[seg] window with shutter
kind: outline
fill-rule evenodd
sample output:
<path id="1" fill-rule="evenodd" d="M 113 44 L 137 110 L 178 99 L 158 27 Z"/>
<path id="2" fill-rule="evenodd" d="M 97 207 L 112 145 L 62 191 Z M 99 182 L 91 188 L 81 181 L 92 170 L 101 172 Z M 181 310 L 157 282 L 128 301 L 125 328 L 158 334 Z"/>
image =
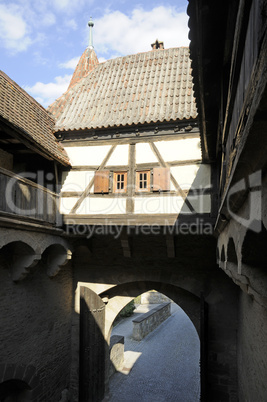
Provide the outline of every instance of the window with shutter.
<path id="1" fill-rule="evenodd" d="M 159 191 L 169 191 L 170 189 L 170 169 L 168 168 L 158 167 L 160 168 L 154 168 L 153 171 L 153 190 L 154 192 Z"/>
<path id="2" fill-rule="evenodd" d="M 139 192 L 149 192 L 150 190 L 150 170 L 146 170 L 142 171 L 137 171 L 136 174 L 136 191 Z"/>
<path id="3" fill-rule="evenodd" d="M 95 172 L 94 185 L 94 193 L 96 194 L 101 193 L 99 194 L 109 193 L 109 171 L 105 170 L 106 171 L 97 171 Z"/>
<path id="4" fill-rule="evenodd" d="M 127 188 L 127 172 L 123 171 L 119 172 L 114 172 L 113 183 L 113 192 L 116 193 L 122 193 L 126 192 Z"/>

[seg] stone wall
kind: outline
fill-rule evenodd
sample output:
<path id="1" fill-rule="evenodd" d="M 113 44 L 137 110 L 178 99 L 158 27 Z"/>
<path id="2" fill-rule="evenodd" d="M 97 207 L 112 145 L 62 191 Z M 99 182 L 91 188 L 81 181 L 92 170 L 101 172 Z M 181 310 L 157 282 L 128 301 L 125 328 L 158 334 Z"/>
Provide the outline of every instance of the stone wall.
<path id="1" fill-rule="evenodd" d="M 195 326 L 196 330 L 200 335 L 200 300 L 201 294 L 208 306 L 208 327 L 207 331 L 208 349 L 206 379 L 210 396 L 209 400 L 214 401 L 214 395 L 222 401 L 229 400 L 230 395 L 237 395 L 237 388 L 236 371 L 237 367 L 236 344 L 237 320 L 237 294 L 238 288 L 216 264 L 216 239 L 211 236 L 183 235 L 175 237 L 174 241 L 175 249 L 175 258 L 168 258 L 166 248 L 166 237 L 162 236 L 139 236 L 131 238 L 131 246 L 132 254 L 130 258 L 124 256 L 120 240 L 110 236 L 95 236 L 91 239 L 83 241 L 87 246 L 74 253 L 73 259 L 74 285 L 77 306 L 79 302 L 79 286 L 84 283 L 98 295 L 106 300 L 105 323 L 105 337 L 108 345 L 113 323 L 117 315 L 128 302 L 140 294 L 153 289 L 167 296 L 181 307 L 189 317 Z M 72 376 L 72 389 L 74 393 L 78 388 L 78 377 Z M 78 348 L 75 349 L 72 361 L 79 362 Z M 75 331 L 78 335 L 79 323 L 77 319 Z M 78 366 L 73 367 L 73 373 L 78 373 Z"/>
<path id="2" fill-rule="evenodd" d="M 240 291 L 240 300 L 239 321 L 238 336 L 239 340 L 238 345 L 238 353 L 239 395 L 240 401 L 248 402 L 253 401 L 265 401 L 267 394 L 267 385 L 266 381 L 267 375 L 267 363 L 266 365 L 267 347 L 266 337 L 267 331 L 267 309 L 261 306 L 250 296 Z"/>
<path id="3" fill-rule="evenodd" d="M 141 304 L 159 304 L 169 302 L 171 301 L 168 297 L 164 295 L 159 292 L 155 291 L 148 291 L 150 292 L 143 293 L 141 296 Z"/>
<path id="4" fill-rule="evenodd" d="M 143 314 L 132 321 L 133 323 L 133 339 L 139 341 L 141 340 L 151 332 L 154 330 L 162 323 L 171 315 L 170 309 L 172 305 L 169 303 L 164 303 L 159 306 L 155 307 L 147 313 Z"/>
<path id="5" fill-rule="evenodd" d="M 3 262 L 0 268 L 0 281 L 1 285 L 0 298 L 0 323 L 0 355 L 1 359 L 0 370 L 0 384 L 10 379 L 15 378 L 25 381 L 32 389 L 30 401 L 51 402 L 59 401 L 63 390 L 69 387 L 70 363 L 70 351 L 71 341 L 70 332 L 71 328 L 72 292 L 72 271 L 69 263 L 52 279 L 48 277 L 45 267 L 40 263 L 21 282 L 13 283 L 10 270 Z"/>
<path id="6" fill-rule="evenodd" d="M 109 377 L 110 377 L 117 371 L 123 368 L 124 362 L 124 336 L 117 335 L 113 335 L 110 339 L 110 343 L 109 354 L 110 358 L 109 371 Z"/>

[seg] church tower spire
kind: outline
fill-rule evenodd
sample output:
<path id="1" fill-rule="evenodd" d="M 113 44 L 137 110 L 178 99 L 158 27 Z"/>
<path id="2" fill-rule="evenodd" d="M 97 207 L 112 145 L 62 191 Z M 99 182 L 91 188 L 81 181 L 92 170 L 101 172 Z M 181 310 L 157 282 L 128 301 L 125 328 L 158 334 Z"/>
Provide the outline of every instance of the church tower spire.
<path id="1" fill-rule="evenodd" d="M 97 56 L 94 49 L 93 42 L 93 32 L 94 22 L 92 21 L 92 17 L 90 17 L 90 19 L 88 23 L 89 29 L 89 44 L 87 48 L 86 48 L 79 61 L 74 72 L 70 83 L 68 89 L 72 87 L 79 81 L 91 72 L 99 63 Z"/>
<path id="2" fill-rule="evenodd" d="M 89 46 L 87 46 L 91 49 L 93 49 L 94 48 L 93 43 L 93 32 L 94 22 L 92 21 L 92 17 L 90 17 L 90 19 L 88 23 L 89 29 Z"/>

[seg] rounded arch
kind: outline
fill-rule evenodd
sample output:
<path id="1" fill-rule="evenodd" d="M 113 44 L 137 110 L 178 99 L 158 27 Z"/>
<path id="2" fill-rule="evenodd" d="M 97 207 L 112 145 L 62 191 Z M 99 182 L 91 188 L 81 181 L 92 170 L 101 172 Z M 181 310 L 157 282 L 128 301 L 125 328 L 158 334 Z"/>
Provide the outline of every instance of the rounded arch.
<path id="1" fill-rule="evenodd" d="M 11 364 L 0 364 L 0 377 L 2 382 L 0 384 L 0 401 L 10 402 L 17 401 L 23 402 L 23 401 L 27 402 L 31 401 L 33 396 L 38 396 L 39 378 L 36 373 L 36 368 L 31 365 L 27 365 L 19 364 L 21 365 Z"/>
<path id="2" fill-rule="evenodd" d="M 35 250 L 27 243 L 21 240 L 17 240 L 8 243 L 3 246 L 0 250 L 1 255 L 6 255 L 13 256 L 13 258 L 18 255 L 31 256 L 35 255 Z"/>
<path id="3" fill-rule="evenodd" d="M 220 257 L 221 262 L 223 262 L 224 263 L 226 259 L 225 258 L 225 247 L 223 244 L 222 247 Z"/>
<path id="4" fill-rule="evenodd" d="M 265 268 L 266 264 L 267 256 L 267 246 L 266 248 L 267 240 L 267 232 L 266 228 L 262 225 L 262 228 L 260 232 L 256 232 L 251 226 L 247 231 L 244 240 L 242 244 L 241 252 L 242 256 L 242 263 L 252 267 Z"/>
<path id="5" fill-rule="evenodd" d="M 38 247 L 38 241 L 35 235 L 35 237 L 25 231 L 15 231 L 17 232 L 12 231 L 8 231 L 3 235 L 5 236 L 1 236 L 0 245 L 0 250 L 4 247 L 8 246 L 9 244 L 22 242 L 24 244 L 29 247 L 36 252 L 36 250 Z"/>
<path id="6" fill-rule="evenodd" d="M 63 247 L 66 251 L 71 249 L 70 244 L 64 239 L 57 236 L 45 236 L 38 246 L 38 248 L 40 252 L 40 254 L 42 254 L 51 246 L 55 245 Z"/>
<path id="7" fill-rule="evenodd" d="M 0 257 L 1 265 L 6 268 L 10 269 L 12 274 L 12 279 L 16 282 L 22 280 L 28 273 L 31 268 L 37 264 L 41 257 L 41 256 L 36 254 L 33 248 L 26 243 L 22 241 L 14 241 L 9 243 L 3 247 L 0 251 Z"/>
<path id="8" fill-rule="evenodd" d="M 43 262 L 47 268 L 47 273 L 49 277 L 53 277 L 58 274 L 58 273 L 62 267 L 66 264 L 71 257 L 72 253 L 70 251 L 65 245 L 59 244 L 50 244 L 45 250 L 42 255 L 42 258 Z"/>
<path id="9" fill-rule="evenodd" d="M 216 261 L 218 265 L 220 262 L 220 251 L 218 246 L 217 245 L 216 252 Z"/>
<path id="10" fill-rule="evenodd" d="M 1 402 L 18 402 L 29 401 L 29 392 L 32 388 L 26 382 L 18 379 L 10 379 L 0 384 L 0 398 Z"/>
<path id="11" fill-rule="evenodd" d="M 235 245 L 234 241 L 232 237 L 230 237 L 228 242 L 227 249 L 227 261 L 234 263 L 234 264 L 238 265 L 238 259 Z"/>
<path id="12" fill-rule="evenodd" d="M 123 308 L 135 297 L 149 290 L 156 290 L 170 298 L 182 308 L 192 322 L 198 334 L 200 334 L 200 298 L 194 294 L 180 287 L 170 284 L 154 281 L 137 281 L 135 282 L 130 282 L 115 286 L 101 294 L 99 296 L 108 301 L 106 308 L 106 333 L 105 333 L 107 341 L 109 341 L 113 323 L 116 317 Z"/>

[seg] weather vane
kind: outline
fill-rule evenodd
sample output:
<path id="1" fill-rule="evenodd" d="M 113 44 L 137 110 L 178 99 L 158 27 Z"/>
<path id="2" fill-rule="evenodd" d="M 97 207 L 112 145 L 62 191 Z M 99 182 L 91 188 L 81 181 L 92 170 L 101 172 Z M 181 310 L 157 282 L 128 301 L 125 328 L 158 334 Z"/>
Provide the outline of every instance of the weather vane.
<path id="1" fill-rule="evenodd" d="M 90 30 L 89 33 L 89 46 L 87 46 L 91 49 L 93 49 L 94 48 L 93 43 L 93 33 L 92 28 L 93 30 L 94 22 L 92 21 L 92 17 L 90 17 L 90 21 L 88 22 L 89 30 Z"/>

